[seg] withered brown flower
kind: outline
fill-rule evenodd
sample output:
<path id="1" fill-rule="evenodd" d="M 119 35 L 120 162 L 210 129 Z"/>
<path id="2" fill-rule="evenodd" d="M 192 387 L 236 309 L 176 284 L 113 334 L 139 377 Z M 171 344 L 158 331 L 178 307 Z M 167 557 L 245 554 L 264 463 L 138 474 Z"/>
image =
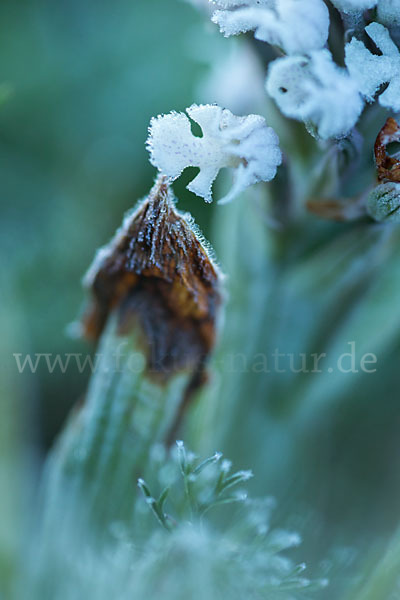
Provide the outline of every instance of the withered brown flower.
<path id="1" fill-rule="evenodd" d="M 134 211 L 127 215 L 122 226 L 108 246 L 100 250 L 85 279 L 91 299 L 83 320 L 84 334 L 91 339 L 97 341 L 111 312 L 117 311 L 119 323 L 119 332 L 126 335 L 132 327 L 140 327 L 147 357 L 147 366 L 152 373 L 166 377 L 182 368 L 190 368 L 199 374 L 206 359 L 215 342 L 217 313 L 221 302 L 220 275 L 192 222 L 188 216 L 177 211 L 172 193 L 165 177 L 160 176 L 146 199 L 142 201 Z"/>
<path id="2" fill-rule="evenodd" d="M 376 139 L 374 147 L 374 151 L 378 174 L 378 180 L 382 181 L 383 180 L 394 182 L 400 182 L 400 159 L 389 155 L 387 151 L 388 144 L 400 141 L 400 128 L 397 122 L 390 116 L 380 131 Z"/>

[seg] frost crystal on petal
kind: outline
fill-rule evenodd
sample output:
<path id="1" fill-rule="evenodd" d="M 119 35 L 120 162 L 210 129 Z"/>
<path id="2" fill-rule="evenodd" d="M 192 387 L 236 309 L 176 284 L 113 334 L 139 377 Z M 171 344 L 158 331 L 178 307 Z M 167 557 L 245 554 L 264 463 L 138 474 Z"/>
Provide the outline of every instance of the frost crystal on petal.
<path id="1" fill-rule="evenodd" d="M 389 26 L 400 26 L 400 4 L 399 0 L 379 0 L 377 8 L 377 16 L 379 21 L 383 24 Z"/>
<path id="2" fill-rule="evenodd" d="M 363 103 L 356 84 L 345 70 L 337 66 L 333 61 L 329 51 L 325 50 L 310 53 L 310 57 L 300 56 L 277 59 L 270 66 L 266 84 L 267 92 L 276 102 L 283 113 L 287 116 L 313 124 L 317 129 L 318 135 L 324 139 L 332 137 L 343 137 L 350 131 L 355 124 L 363 108 Z"/>
<path id="3" fill-rule="evenodd" d="M 327 41 L 329 25 L 329 15 L 327 7 L 322 0 L 216 0 L 215 3 L 219 9 L 212 15 L 212 21 L 220 27 L 220 31 L 227 37 L 250 31 L 254 31 L 255 38 L 280 47 L 288 54 L 303 53 L 323 47 Z"/>
<path id="4" fill-rule="evenodd" d="M 368 35 L 382 53 L 381 55 L 372 54 L 361 41 L 354 38 L 346 46 L 346 56 L 345 61 L 351 75 L 358 85 L 360 91 L 367 101 L 371 102 L 382 84 L 386 83 L 390 84 L 379 97 L 379 103 L 386 108 L 390 108 L 396 111 L 400 111 L 400 52 L 391 38 L 387 29 L 381 24 L 373 22 L 364 29 Z"/>
<path id="5" fill-rule="evenodd" d="M 166 176 L 160 175 L 148 196 L 126 215 L 122 226 L 108 245 L 99 251 L 83 282 L 90 293 L 90 302 L 83 318 L 83 330 L 87 338 L 98 341 L 111 314 L 118 315 L 118 333 L 127 335 L 133 328 L 140 328 L 149 369 L 167 380 L 169 376 L 183 368 L 193 369 L 196 374 L 195 388 L 204 381 L 198 373 L 215 342 L 218 311 L 222 300 L 220 289 L 221 276 L 188 215 L 178 212 Z"/>
<path id="6" fill-rule="evenodd" d="M 349 14 L 353 14 L 358 12 L 362 12 L 365 10 L 373 8 L 377 5 L 378 0 L 331 0 L 333 5 L 339 10 L 345 13 Z"/>
<path id="7" fill-rule="evenodd" d="M 281 162 L 281 156 L 278 137 L 272 128 L 267 126 L 264 118 L 258 115 L 250 115 L 243 117 L 235 116 L 228 110 L 215 105 L 193 105 L 186 110 L 189 117 L 201 127 L 203 135 L 199 137 L 193 135 L 189 118 L 183 113 L 171 113 L 153 118 L 150 125 L 147 146 L 150 153 L 150 162 L 172 180 L 176 179 L 187 166 L 200 167 L 200 172 L 186 187 L 191 191 L 208 202 L 212 201 L 212 185 L 221 168 L 230 167 L 234 169 L 234 181 L 229 194 L 219 202 L 228 202 L 250 185 L 262 181 L 269 181 L 275 176 L 277 167 Z"/>

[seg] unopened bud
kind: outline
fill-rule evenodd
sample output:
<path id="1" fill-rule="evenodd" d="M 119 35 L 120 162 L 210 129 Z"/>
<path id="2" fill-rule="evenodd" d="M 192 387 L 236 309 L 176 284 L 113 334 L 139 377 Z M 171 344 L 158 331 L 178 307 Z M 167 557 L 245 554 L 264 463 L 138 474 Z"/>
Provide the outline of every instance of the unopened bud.
<path id="1" fill-rule="evenodd" d="M 378 185 L 375 189 L 370 192 L 367 201 L 367 212 L 373 219 L 379 222 L 385 222 L 400 223 L 400 183 L 389 182 Z"/>

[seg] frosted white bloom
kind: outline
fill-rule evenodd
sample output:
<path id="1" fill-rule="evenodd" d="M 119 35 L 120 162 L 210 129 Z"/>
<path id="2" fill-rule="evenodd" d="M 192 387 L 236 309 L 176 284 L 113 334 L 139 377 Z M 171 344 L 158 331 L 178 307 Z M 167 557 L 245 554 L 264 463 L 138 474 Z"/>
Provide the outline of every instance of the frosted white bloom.
<path id="1" fill-rule="evenodd" d="M 254 30 L 255 38 L 280 47 L 288 54 L 305 53 L 311 50 L 322 48 L 326 43 L 328 37 L 329 23 L 329 12 L 323 0 L 241 0 L 243 1 L 216 0 L 215 3 L 220 9 L 213 14 L 212 19 L 219 26 L 221 31 L 226 37 Z"/>
<path id="2" fill-rule="evenodd" d="M 186 187 L 209 203 L 212 199 L 212 185 L 221 168 L 230 167 L 234 168 L 234 181 L 230 192 L 219 202 L 228 202 L 250 185 L 262 181 L 269 181 L 275 176 L 277 167 L 281 162 L 281 156 L 278 137 L 272 128 L 267 126 L 264 118 L 258 115 L 250 115 L 243 117 L 235 116 L 228 110 L 215 105 L 193 105 L 186 110 L 190 118 L 200 125 L 203 134 L 201 138 L 192 134 L 190 121 L 184 113 L 173 112 L 153 118 L 150 125 L 147 147 L 150 153 L 150 162 L 164 174 L 174 180 L 181 174 L 186 167 L 192 166 L 201 168 L 198 174 Z"/>
<path id="3" fill-rule="evenodd" d="M 347 134 L 355 124 L 363 108 L 363 102 L 356 85 L 345 69 L 340 68 L 334 63 L 328 49 L 310 53 L 310 57 L 298 56 L 281 58 L 271 63 L 267 77 L 266 88 L 268 93 L 276 102 L 283 113 L 287 116 L 313 124 L 316 128 L 319 136 L 324 139 L 332 137 L 341 137 Z"/>
<path id="4" fill-rule="evenodd" d="M 383 24 L 389 26 L 396 26 L 400 25 L 400 0 L 379 0 L 377 8 L 377 16 L 379 21 Z"/>
<path id="5" fill-rule="evenodd" d="M 345 61 L 351 75 L 357 83 L 360 91 L 368 101 L 372 101 L 380 86 L 384 83 L 389 83 L 388 87 L 379 97 L 379 102 L 382 106 L 393 109 L 395 111 L 400 111 L 400 52 L 391 38 L 387 29 L 381 24 L 373 22 L 364 29 L 368 35 L 383 55 L 376 55 L 371 53 L 362 42 L 354 38 L 346 46 L 346 56 Z"/>
<path id="6" fill-rule="evenodd" d="M 354 13 L 361 12 L 365 10 L 373 8 L 377 5 L 378 0 L 331 0 L 333 5 L 339 10 L 345 13 L 351 14 Z"/>

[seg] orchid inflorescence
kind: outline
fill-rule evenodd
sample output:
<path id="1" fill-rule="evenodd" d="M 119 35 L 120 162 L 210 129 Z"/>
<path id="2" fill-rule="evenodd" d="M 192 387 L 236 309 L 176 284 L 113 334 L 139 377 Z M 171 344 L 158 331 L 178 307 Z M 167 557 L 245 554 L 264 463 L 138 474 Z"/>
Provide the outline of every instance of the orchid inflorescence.
<path id="1" fill-rule="evenodd" d="M 338 140 L 352 135 L 358 120 L 366 105 L 376 101 L 384 108 L 400 112 L 400 52 L 396 44 L 399 38 L 396 31 L 400 21 L 398 4 L 391 0 L 331 0 L 332 11 L 339 11 L 344 26 L 343 45 L 344 64 L 339 64 L 330 50 L 330 12 L 324 0 L 211 0 L 206 4 L 213 7 L 211 18 L 226 38 L 250 32 L 258 42 L 269 44 L 278 56 L 267 64 L 265 90 L 285 116 L 304 122 L 309 132 L 319 140 Z M 282 160 L 278 137 L 261 115 L 237 116 L 215 104 L 194 105 L 184 113 L 172 112 L 151 119 L 147 144 L 151 163 L 172 181 L 178 178 L 186 167 L 196 167 L 200 170 L 187 187 L 192 192 L 210 202 L 213 198 L 212 186 L 220 170 L 227 167 L 233 170 L 233 180 L 231 188 L 219 202 L 227 203 L 254 183 L 267 182 L 273 179 Z M 192 121 L 201 126 L 202 138 L 192 134 Z M 376 51 L 371 49 L 371 42 L 375 45 Z"/>

